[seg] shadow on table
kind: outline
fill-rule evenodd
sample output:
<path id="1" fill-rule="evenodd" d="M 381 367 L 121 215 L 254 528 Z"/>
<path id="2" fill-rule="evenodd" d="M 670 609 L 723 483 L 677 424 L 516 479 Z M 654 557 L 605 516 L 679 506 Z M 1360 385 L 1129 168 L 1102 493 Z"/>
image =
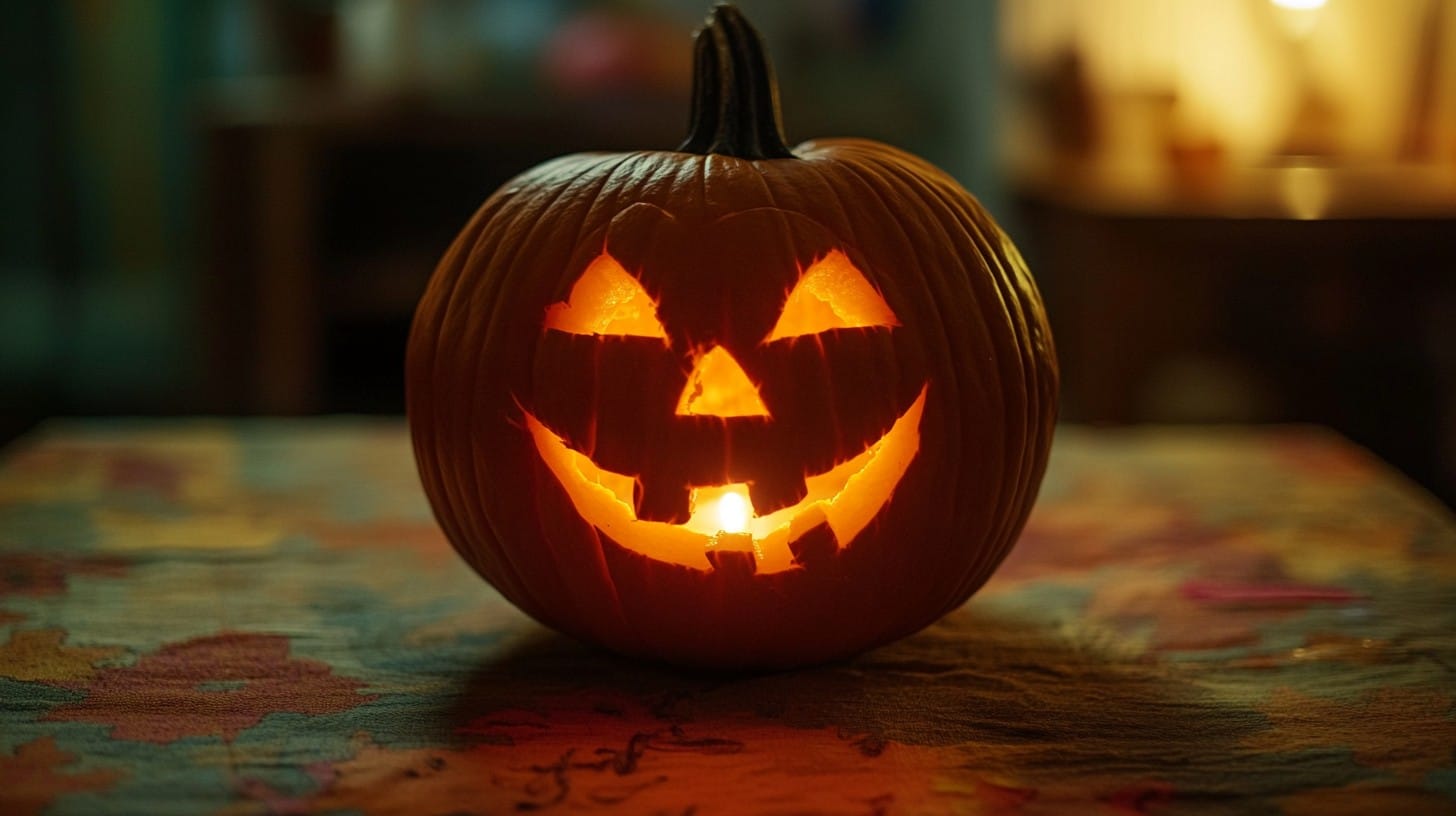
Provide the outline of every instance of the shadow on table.
<path id="1" fill-rule="evenodd" d="M 921 790 L 929 798 L 908 807 L 934 807 L 946 795 L 1011 805 L 1025 797 L 1143 801 L 1165 798 L 1182 782 L 1204 788 L 1198 795 L 1214 801 L 1262 786 L 1229 763 L 1242 740 L 1268 725 L 1260 714 L 1215 701 L 1173 666 L 1064 638 L 1055 625 L 992 612 L 971 604 L 917 635 L 843 663 L 784 673 L 749 675 L 686 673 L 606 654 L 545 630 L 534 630 L 513 646 L 484 660 L 466 682 L 450 715 L 454 732 L 464 744 L 494 748 L 471 753 L 498 783 L 505 767 L 522 774 L 518 810 L 579 797 L 617 796 L 624 790 L 687 791 L 701 797 L 732 779 L 753 787 L 763 806 L 790 801 L 798 808 L 833 810 L 840 801 L 869 802 L 887 791 Z M 635 805 L 681 811 L 686 798 L 633 800 Z M 805 798 L 811 786 L 834 799 Z"/>

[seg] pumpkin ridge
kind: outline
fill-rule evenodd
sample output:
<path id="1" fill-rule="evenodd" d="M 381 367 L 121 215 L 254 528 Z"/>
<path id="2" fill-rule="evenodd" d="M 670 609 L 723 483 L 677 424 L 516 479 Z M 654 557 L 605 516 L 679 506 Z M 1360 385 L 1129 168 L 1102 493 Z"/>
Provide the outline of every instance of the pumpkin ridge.
<path id="1" fill-rule="evenodd" d="M 1000 411 L 1006 423 L 1015 419 L 1028 406 L 1013 406 L 1018 393 L 1030 391 L 1029 369 L 1022 364 L 1020 349 L 1024 335 L 1018 318 L 1007 305 L 1004 291 L 1006 271 L 999 257 L 985 241 L 974 200 L 957 187 L 944 183 L 939 170 L 936 177 L 926 178 L 913 166 L 899 160 L 899 151 L 890 150 L 879 156 L 875 150 L 857 162 L 849 163 L 860 177 L 867 172 L 883 182 L 887 177 L 917 199 L 933 217 L 924 226 L 949 240 L 956 235 L 986 268 L 987 275 L 965 277 L 981 312 L 989 310 L 1005 319 L 997 321 L 979 320 L 990 356 L 1003 364 L 985 371 L 988 378 L 979 388 L 987 394 L 987 405 Z M 1007 472 L 1011 464 L 1010 479 L 997 480 L 994 502 L 1003 512 L 991 515 L 995 526 L 986 529 L 982 535 L 970 536 L 992 544 L 977 553 L 978 559 L 971 564 L 943 605 L 942 613 L 953 608 L 983 580 L 1008 553 L 1031 505 L 1026 498 L 1029 470 L 1022 456 L 1039 454 L 1044 461 L 1047 447 L 1037 444 L 1040 434 L 1032 435 L 1029 423 L 1022 426 L 1016 440 L 1003 440 L 995 449 L 998 460 L 987 465 L 994 472 Z M 1019 358 L 1011 363 L 1015 371 L 1005 369 L 1008 351 Z"/>
<path id="2" fill-rule="evenodd" d="M 856 229 L 845 205 L 840 190 L 830 180 L 825 173 L 823 168 L 810 161 L 802 162 L 807 171 L 818 176 L 841 215 L 846 225 L 845 232 L 849 233 L 848 243 L 853 246 L 859 242 L 854 240 Z M 890 386 L 891 393 L 899 394 L 900 388 L 900 361 L 892 345 L 887 350 L 894 358 L 888 368 L 896 373 L 896 382 Z M 835 439 L 846 437 L 837 410 L 839 400 L 830 403 L 835 407 L 830 417 L 831 425 Z M 825 353 L 823 339 L 816 335 L 814 339 L 822 358 Z M 840 231 L 823 227 L 830 233 L 846 240 Z M 829 390 L 834 393 L 838 390 L 834 383 L 830 381 Z M 805 216 L 810 222 L 823 224 L 814 218 Z M 883 291 L 883 283 L 875 283 Z"/>
<path id="3" fill-rule="evenodd" d="M 989 567 L 993 568 L 1008 555 L 1028 517 L 1044 472 L 1050 447 L 1051 426 L 1056 420 L 1056 401 L 1044 405 L 1044 391 L 1055 391 L 1057 378 L 1056 351 L 1050 347 L 1037 347 L 1032 340 L 1039 335 L 1050 338 L 1029 269 L 1006 235 L 979 206 L 953 213 L 969 223 L 961 225 L 976 243 L 991 272 L 989 276 L 1010 322 L 1009 346 L 996 355 L 1003 360 L 1013 354 L 1019 362 L 1019 407 L 1007 406 L 1009 419 L 1022 421 L 1024 442 L 1015 448 L 1020 452 L 1012 504 L 1018 511 L 1004 515 L 996 537 L 1005 543 L 999 557 L 989 558 Z M 947 204 L 951 194 L 926 183 L 926 188 Z M 906 173 L 908 184 L 923 184 L 923 179 L 913 173 Z M 1009 389 L 1002 388 L 1006 396 L 1013 396 Z"/>
<path id="4" fill-rule="evenodd" d="M 462 317 L 467 324 L 480 327 L 477 333 L 466 335 L 479 338 L 474 342 L 462 342 L 462 348 L 476 348 L 491 343 L 507 321 L 502 319 L 500 312 L 508 310 L 512 299 L 500 293 L 511 291 L 517 269 L 516 258 L 536 241 L 538 230 L 551 228 L 551 219 L 539 216 L 554 210 L 562 201 L 580 194 L 581 188 L 593 183 L 588 174 L 579 174 L 572 180 L 578 182 L 547 186 L 551 194 L 541 197 L 511 193 L 511 206 L 496 216 L 510 219 L 505 227 L 496 227 L 494 220 L 486 227 L 498 237 L 496 242 L 477 241 L 468 256 L 467 264 L 481 266 L 494 272 L 485 276 L 490 292 L 473 291 L 471 301 L 493 303 L 495 307 L 483 320 L 471 320 L 467 314 Z M 477 506 L 481 498 L 491 493 L 483 487 L 490 482 L 481 477 L 486 469 L 483 457 L 475 454 L 468 460 L 468 476 L 462 479 L 468 509 L 465 514 L 475 528 L 484 526 L 489 537 L 502 540 L 487 514 Z M 546 611 L 550 607 L 531 591 L 507 548 L 488 547 L 501 557 L 496 560 L 501 577 L 510 582 L 514 597 L 535 619 L 555 621 Z M 614 161 L 598 163 L 606 167 L 590 196 L 598 196 L 616 172 L 633 154 L 616 154 Z M 482 365 L 470 366 L 464 381 L 464 394 L 477 394 Z M 572 162 L 563 161 L 548 165 L 553 172 L 565 172 Z M 473 450 L 477 444 L 475 434 L 466 429 L 465 437 Z M 518 230 L 516 224 L 530 223 L 526 230 Z M 508 185 L 507 190 L 514 190 L 517 185 Z M 446 323 L 450 323 L 447 305 Z"/>
<path id="5" fill-rule="evenodd" d="M 633 151 L 619 156 L 623 159 L 613 165 L 591 196 L 587 212 L 578 225 L 576 245 L 586 239 L 587 225 L 601 224 L 602 248 L 606 249 L 613 224 L 628 210 L 640 206 L 652 207 L 668 219 L 675 220 L 677 215 L 662 205 L 659 199 L 673 196 L 681 179 L 691 172 L 681 156 L 653 151 Z M 587 523 L 593 569 L 604 583 L 612 602 L 610 613 L 621 638 L 593 636 L 587 640 L 621 643 L 624 651 L 650 652 L 651 638 L 628 613 L 622 590 L 607 551 L 619 545 L 593 526 Z M 595 448 L 597 408 L 592 411 L 591 447 Z M 670 171 L 673 178 L 653 184 L 652 179 Z M 573 615 L 568 620 L 591 621 L 591 615 Z M 538 517 L 544 512 L 539 503 L 541 495 L 538 489 L 536 513 Z M 593 389 L 592 398 L 594 406 L 600 398 L 599 389 Z M 558 625 L 563 631 L 576 632 L 574 627 Z M 610 183 L 618 176 L 625 180 L 621 184 Z M 693 162 L 701 167 L 707 161 L 699 159 Z M 568 272 L 562 276 L 568 278 L 577 273 Z M 624 207 L 621 202 L 632 202 Z"/>
<path id="6" fill-rule="evenodd" d="M 441 319 L 431 323 L 423 317 L 446 309 L 465 279 L 470 249 L 477 242 L 493 214 L 491 210 L 503 205 L 493 197 L 479 207 L 464 231 L 452 244 L 438 265 L 412 322 L 406 361 L 406 404 L 409 411 L 419 414 L 421 400 L 427 400 L 431 422 L 422 424 L 418 432 L 412 431 L 411 438 L 422 482 L 427 486 L 438 485 L 439 499 L 435 498 L 435 491 L 426 490 L 432 513 L 451 539 L 460 533 L 459 512 L 451 496 L 450 481 L 443 474 L 444 462 L 432 453 L 437 442 L 442 400 L 434 399 L 433 380 L 438 378 L 439 349 L 443 343 L 446 321 Z M 422 367 L 426 384 L 420 384 L 414 372 Z M 421 357 L 432 363 L 428 368 L 415 365 Z M 446 506 L 443 512 L 439 505 L 442 501 Z"/>
<path id="7" fill-rule="evenodd" d="M 935 320 L 920 322 L 933 324 L 941 330 L 941 347 L 948 349 L 960 347 L 945 333 L 950 325 L 940 305 L 941 299 L 936 297 L 931 275 L 927 274 L 929 265 L 920 255 L 921 241 L 913 237 L 908 228 L 897 215 L 904 210 L 892 207 L 886 197 L 887 187 L 894 193 L 899 180 L 887 183 L 886 178 L 871 167 L 865 167 L 871 163 L 863 159 L 849 160 L 824 154 L 825 159 L 837 159 L 832 169 L 842 172 L 875 198 L 885 213 L 893 214 L 884 221 L 893 226 L 904 246 L 912 250 L 906 260 L 912 262 L 915 272 L 902 276 L 916 283 L 923 293 L 921 297 L 933 312 Z M 939 404 L 957 404 L 961 385 L 955 360 L 947 356 L 932 376 L 936 383 Z M 823 177 L 827 188 L 831 190 L 838 206 L 850 219 L 851 231 L 856 232 L 851 211 L 845 204 L 842 191 L 827 174 L 829 168 L 811 160 L 806 163 Z M 944 466 L 948 474 L 937 485 L 937 490 L 947 495 L 955 495 L 962 465 L 961 457 L 955 456 Z M 954 423 L 946 423 L 945 432 L 956 434 L 955 444 L 941 444 L 942 449 L 955 449 L 961 444 L 959 429 Z M 877 640 L 882 642 L 899 636 L 900 632 L 891 630 L 888 624 L 880 629 Z M 930 620 L 940 617 L 945 612 L 941 608 Z M 975 565 L 967 565 L 968 572 Z"/>
<path id="8" fill-rule="evenodd" d="M 473 335 L 470 303 L 462 303 L 461 298 L 472 301 L 477 298 L 476 286 L 465 292 L 453 289 L 443 304 L 443 312 L 438 319 L 438 339 L 431 363 L 431 380 L 440 379 L 440 368 L 449 368 L 447 361 L 458 348 L 470 346 L 464 340 Z M 472 466 L 468 470 L 451 457 L 443 457 L 436 454 L 435 461 L 451 461 L 456 466 L 448 471 L 454 476 L 444 480 L 445 501 L 455 508 L 453 517 L 463 520 L 466 527 L 490 540 L 500 540 L 498 533 L 488 519 L 475 511 L 470 495 L 480 495 L 476 468 Z M 498 219 L 505 218 L 515 220 L 519 217 L 514 190 L 508 187 L 508 192 L 501 196 L 500 205 L 484 222 L 480 231 L 464 253 L 466 268 L 476 268 L 490 264 L 482 261 L 482 253 L 506 241 L 507 235 L 495 229 Z M 472 564 L 481 563 L 489 573 L 500 577 L 503 595 L 525 598 L 525 609 L 535 617 L 538 607 L 535 600 L 524 591 L 522 579 L 517 572 L 494 547 L 473 547 L 467 558 Z M 440 425 L 453 431 L 460 411 L 456 409 L 436 418 Z M 445 336 L 461 324 L 465 324 L 458 342 L 447 344 Z M 489 324 L 488 320 L 478 322 L 481 334 L 488 332 Z M 437 403 L 448 406 L 451 400 Z M 468 378 L 473 384 L 473 371 Z"/>
<path id="9" fill-rule="evenodd" d="M 594 188 L 588 193 L 580 193 L 580 200 L 591 203 L 580 215 L 574 229 L 574 238 L 567 246 L 581 245 L 589 231 L 588 226 L 602 221 L 604 247 L 607 232 L 618 208 L 603 199 L 614 201 L 621 197 L 631 198 L 636 196 L 604 195 L 608 189 L 616 193 L 619 187 L 612 182 L 620 175 L 627 178 L 642 178 L 650 174 L 632 172 L 638 164 L 655 164 L 658 157 L 649 151 L 636 151 L 620 154 L 598 154 L 602 160 L 615 159 L 609 162 L 594 163 L 589 172 L 601 172 Z M 588 526 L 595 546 L 590 549 L 595 566 L 602 577 L 612 600 L 611 610 L 614 627 L 639 643 L 646 641 L 625 613 L 620 592 L 606 559 L 602 538 L 595 529 Z M 548 548 L 551 553 L 552 571 L 564 584 L 571 564 L 563 565 L 559 554 L 554 546 Z M 539 346 L 532 341 L 532 397 L 537 399 L 535 377 L 537 365 L 534 355 Z M 541 494 L 538 489 L 535 514 L 540 527 L 543 510 L 540 505 Z M 590 614 L 575 614 L 570 619 L 589 621 L 594 620 Z M 532 235 L 527 235 L 522 241 L 522 246 L 533 246 Z M 542 531 L 542 542 L 551 542 L 553 538 Z M 548 219 L 541 219 L 537 225 Z"/>
<path id="10" fill-rule="evenodd" d="M 987 241 L 975 205 L 944 185 L 935 184 L 918 174 L 896 166 L 892 171 L 918 194 L 939 202 L 945 208 L 935 216 L 943 231 L 959 230 L 986 265 L 989 288 L 999 314 L 1005 318 L 1004 332 L 988 334 L 996 358 L 1001 364 L 996 371 L 1001 408 L 1008 424 L 1016 421 L 1026 410 L 1032 369 L 1021 352 L 1026 323 L 1019 302 L 1012 308 L 1007 294 L 1008 276 L 1003 260 Z M 995 515 L 1001 522 L 989 531 L 988 539 L 998 544 L 981 552 L 977 569 L 966 573 L 971 576 L 987 572 L 1008 554 L 1025 504 L 1026 455 L 1035 455 L 1024 442 L 1031 441 L 1031 428 L 1027 425 L 1019 429 L 1008 427 L 1010 431 L 1020 430 L 1018 444 L 1002 445 L 1003 459 L 1009 448 L 1016 465 L 1012 479 L 997 484 L 997 504 L 1008 511 Z M 956 596 L 972 589 L 963 582 Z M 1007 361 L 1007 345 L 1015 357 L 1015 361 Z M 1012 403 L 1019 396 L 1023 404 L 1019 410 Z M 955 605 L 947 603 L 946 612 Z"/>
<path id="11" fill-rule="evenodd" d="M 967 234 L 988 266 L 989 278 L 1008 321 L 1009 349 L 998 349 L 997 358 L 1003 361 L 1015 354 L 1019 376 L 1014 384 L 1002 378 L 1003 400 L 1019 397 L 1022 405 L 1004 405 L 1009 421 L 1021 420 L 1024 424 L 1021 430 L 1022 443 L 1012 448 L 1019 451 L 1013 490 L 993 539 L 1004 543 L 1000 551 L 983 553 L 989 567 L 994 568 L 1009 552 L 1025 523 L 1034 500 L 1034 486 L 1039 484 L 1047 460 L 1049 427 L 1055 416 L 1056 405 L 1046 407 L 1052 418 L 1043 428 L 1029 419 L 1043 416 L 1042 388 L 1046 374 L 1054 379 L 1056 375 L 1054 362 L 1045 373 L 1038 364 L 1039 349 L 1031 347 L 1034 324 L 1041 323 L 1026 296 L 1030 272 L 1018 254 L 1014 260 L 1003 251 L 1007 241 L 1003 231 L 994 225 L 979 207 L 966 208 L 958 195 L 916 173 L 903 172 L 903 181 L 922 190 L 939 201 Z M 986 230 L 988 225 L 999 240 L 993 243 Z M 973 592 L 976 586 L 965 586 L 963 592 Z"/>

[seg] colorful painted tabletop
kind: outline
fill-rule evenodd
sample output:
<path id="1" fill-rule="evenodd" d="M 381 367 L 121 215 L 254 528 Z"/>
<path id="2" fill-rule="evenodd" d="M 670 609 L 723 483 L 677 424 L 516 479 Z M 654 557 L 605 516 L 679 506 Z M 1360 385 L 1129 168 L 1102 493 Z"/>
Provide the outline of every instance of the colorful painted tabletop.
<path id="1" fill-rule="evenodd" d="M 1018 548 L 979 596 L 923 633 L 842 664 L 760 677 L 689 674 L 612 657 L 551 633 L 524 618 L 462 564 L 437 531 L 418 486 L 403 423 L 354 419 L 53 424 L 9 449 L 0 472 L 0 813 L 188 814 L 613 812 L 649 814 L 1108 813 L 1456 813 L 1456 527 L 1448 511 L 1358 448 L 1317 429 L 1099 431 L 1063 428 L 1037 510 Z"/>

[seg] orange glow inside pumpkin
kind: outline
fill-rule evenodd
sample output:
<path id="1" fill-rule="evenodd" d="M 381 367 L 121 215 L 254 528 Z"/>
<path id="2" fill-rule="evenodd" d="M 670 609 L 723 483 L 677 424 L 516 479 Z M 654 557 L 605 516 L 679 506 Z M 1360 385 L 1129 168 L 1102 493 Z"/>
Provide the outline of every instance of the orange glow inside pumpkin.
<path id="1" fill-rule="evenodd" d="M 748 522 L 752 515 L 751 503 L 746 491 L 735 488 L 722 494 L 713 507 L 717 517 L 719 532 L 738 533 L 746 532 Z"/>
<path id="2" fill-rule="evenodd" d="M 899 320 L 881 295 L 842 251 L 834 250 L 808 267 L 788 295 L 778 321 L 763 342 L 815 334 L 835 329 L 900 326 Z"/>
<path id="3" fill-rule="evenodd" d="M 544 463 L 565 490 L 577 512 L 588 523 L 627 549 L 661 560 L 701 570 L 713 569 L 707 554 L 714 550 L 752 552 L 758 574 L 775 573 L 796 567 L 790 544 L 821 523 L 828 523 L 841 550 L 848 546 L 889 500 L 919 449 L 919 429 L 928 387 L 923 387 L 918 397 L 883 436 L 856 455 L 825 472 L 806 476 L 807 496 L 795 504 L 761 516 L 753 507 L 746 483 L 691 487 L 690 491 L 690 518 L 681 524 L 638 519 L 633 504 L 635 477 L 602 469 L 586 455 L 575 450 L 528 411 L 524 420 Z"/>
<path id="4" fill-rule="evenodd" d="M 758 574 L 779 572 L 796 567 L 790 544 L 821 523 L 828 523 L 840 550 L 848 546 L 889 500 L 919 448 L 919 425 L 927 395 L 924 386 L 916 400 L 882 437 L 860 453 L 823 473 L 805 476 L 806 496 L 796 504 L 761 516 L 753 506 L 747 483 L 689 487 L 689 520 L 680 524 L 638 519 L 633 501 L 637 477 L 602 469 L 590 457 L 574 449 L 528 411 L 524 418 L 541 458 L 564 489 L 581 517 L 620 545 L 652 558 L 702 570 L 713 569 L 709 552 L 751 552 Z M 763 343 L 841 329 L 899 326 L 899 320 L 880 294 L 843 252 L 836 249 L 808 266 L 787 296 L 780 316 Z M 566 301 L 547 306 L 545 328 L 577 334 L 668 338 L 657 314 L 657 305 L 634 277 L 606 252 L 592 261 L 573 286 Z M 716 346 L 698 355 L 676 406 L 678 416 L 771 417 L 757 387 L 726 348 Z"/>

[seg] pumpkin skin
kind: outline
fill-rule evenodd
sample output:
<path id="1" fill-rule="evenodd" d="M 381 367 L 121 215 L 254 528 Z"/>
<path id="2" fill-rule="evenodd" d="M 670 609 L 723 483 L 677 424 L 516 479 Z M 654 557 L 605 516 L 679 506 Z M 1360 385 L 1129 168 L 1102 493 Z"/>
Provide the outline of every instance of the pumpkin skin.
<path id="1" fill-rule="evenodd" d="M 964 602 L 1002 562 L 1027 518 L 1047 461 L 1055 419 L 1058 371 L 1041 299 L 1020 255 L 986 212 L 952 178 L 912 155 L 865 139 L 814 140 L 788 151 L 777 139 L 777 102 L 755 35 L 734 9 L 720 6 L 700 36 L 693 134 L 680 150 L 574 155 L 548 162 L 510 181 L 485 202 L 441 261 L 418 307 L 407 354 L 407 412 L 422 483 L 440 525 L 463 558 L 510 601 L 546 626 L 617 651 L 686 665 L 744 669 L 783 668 L 841 658 L 917 631 Z M 800 520 L 788 545 L 792 561 L 768 568 L 749 551 L 658 558 L 633 545 L 624 528 L 587 521 L 564 477 L 552 471 L 542 439 L 555 439 L 604 471 L 635 477 L 632 511 L 641 522 L 682 525 L 693 486 L 744 484 L 756 515 L 804 500 L 806 475 L 822 473 L 881 446 L 894 427 L 917 433 L 904 472 L 888 481 L 869 521 L 842 541 L 831 524 Z M 894 316 L 881 322 L 769 339 L 805 270 L 830 257 L 846 259 Z M 573 287 L 605 256 L 653 301 L 662 337 L 561 329 L 551 316 L 574 304 Z M 711 348 L 730 353 L 765 408 L 760 415 L 683 414 L 691 379 Z"/>

